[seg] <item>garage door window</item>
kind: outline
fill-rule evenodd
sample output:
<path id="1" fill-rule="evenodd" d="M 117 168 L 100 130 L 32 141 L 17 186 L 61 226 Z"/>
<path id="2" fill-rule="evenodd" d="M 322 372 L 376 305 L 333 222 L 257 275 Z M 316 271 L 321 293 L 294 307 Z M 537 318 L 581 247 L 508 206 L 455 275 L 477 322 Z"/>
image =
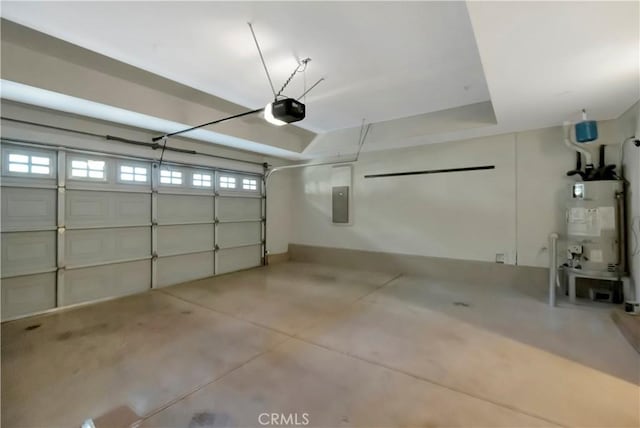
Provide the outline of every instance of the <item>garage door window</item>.
<path id="1" fill-rule="evenodd" d="M 71 162 L 71 166 L 70 177 L 76 179 L 81 179 L 105 181 L 106 179 L 106 175 L 105 170 L 106 162 L 102 160 L 86 159 L 73 159 Z"/>
<path id="2" fill-rule="evenodd" d="M 219 180 L 219 184 L 220 188 L 227 189 L 235 189 L 236 187 L 236 178 L 228 176 L 221 176 Z"/>
<path id="3" fill-rule="evenodd" d="M 195 173 L 194 173 L 192 177 L 192 185 L 195 187 L 203 187 L 208 188 L 212 187 L 212 178 L 211 174 Z"/>
<path id="4" fill-rule="evenodd" d="M 177 185 L 182 185 L 182 172 L 173 170 L 163 169 L 160 175 L 160 184 Z"/>
<path id="5" fill-rule="evenodd" d="M 32 155 L 19 153 L 10 153 L 8 155 L 8 171 L 12 173 L 24 174 L 43 175 L 51 176 L 51 158 L 47 156 Z"/>
<path id="6" fill-rule="evenodd" d="M 244 178 L 242 182 L 242 186 L 243 190 L 249 190 L 256 191 L 257 189 L 257 180 L 255 179 L 248 179 Z"/>
<path id="7" fill-rule="evenodd" d="M 129 165 L 121 165 L 120 168 L 119 177 L 120 181 L 125 182 L 130 182 L 139 183 L 143 184 L 148 182 L 148 168 L 139 166 Z"/>

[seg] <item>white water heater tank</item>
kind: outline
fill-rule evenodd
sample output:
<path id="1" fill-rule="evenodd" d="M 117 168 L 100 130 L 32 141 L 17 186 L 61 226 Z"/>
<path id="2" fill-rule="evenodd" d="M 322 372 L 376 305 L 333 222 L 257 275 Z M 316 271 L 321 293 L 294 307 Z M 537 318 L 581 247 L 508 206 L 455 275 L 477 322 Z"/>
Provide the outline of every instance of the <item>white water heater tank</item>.
<path id="1" fill-rule="evenodd" d="M 577 182 L 572 185 L 567 205 L 566 219 L 569 268 L 590 274 L 615 277 L 626 273 L 624 235 L 622 231 L 624 223 L 624 185 L 622 181 L 608 180 L 606 181 L 591 181 Z"/>

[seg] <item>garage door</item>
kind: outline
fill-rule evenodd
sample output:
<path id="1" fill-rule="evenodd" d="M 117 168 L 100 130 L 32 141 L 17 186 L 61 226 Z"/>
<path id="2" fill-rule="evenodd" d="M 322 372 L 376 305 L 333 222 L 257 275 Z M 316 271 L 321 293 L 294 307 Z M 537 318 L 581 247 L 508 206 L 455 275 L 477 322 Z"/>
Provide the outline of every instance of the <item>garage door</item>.
<path id="1" fill-rule="evenodd" d="M 64 218 L 63 245 L 59 246 L 62 271 L 58 291 L 59 305 L 67 305 L 140 292 L 151 288 L 151 163 L 143 161 L 70 153 L 66 155 L 66 189 L 64 197 Z"/>
<path id="2" fill-rule="evenodd" d="M 2 285 L 1 290 L 3 319 L 54 308 L 56 304 L 56 228 L 57 194 L 56 175 L 57 153 L 52 151 L 2 145 L 2 193 L 1 198 L 2 252 L 1 269 Z"/>
<path id="3" fill-rule="evenodd" d="M 224 172 L 207 169 L 176 166 L 160 166 L 157 200 L 157 278 L 159 287 L 256 266 L 262 264 L 263 250 L 262 238 L 263 234 L 261 177 L 244 173 Z"/>
<path id="4" fill-rule="evenodd" d="M 19 145 L 3 144 L 2 152 L 2 319 L 9 319 L 54 308 L 140 292 L 149 289 L 257 266 L 263 263 L 264 237 L 264 207 L 261 175 L 174 164 L 160 165 L 149 160 L 120 157 Z"/>
<path id="5" fill-rule="evenodd" d="M 218 274 L 244 269 L 260 265 L 262 261 L 263 230 L 264 218 L 262 192 L 262 183 L 260 177 L 230 172 L 218 171 L 216 175 L 217 190 L 216 203 L 216 265 Z"/>
<path id="6" fill-rule="evenodd" d="M 157 280 L 160 287 L 214 275 L 214 171 L 176 166 L 167 166 L 163 165 L 160 170 L 157 199 Z"/>

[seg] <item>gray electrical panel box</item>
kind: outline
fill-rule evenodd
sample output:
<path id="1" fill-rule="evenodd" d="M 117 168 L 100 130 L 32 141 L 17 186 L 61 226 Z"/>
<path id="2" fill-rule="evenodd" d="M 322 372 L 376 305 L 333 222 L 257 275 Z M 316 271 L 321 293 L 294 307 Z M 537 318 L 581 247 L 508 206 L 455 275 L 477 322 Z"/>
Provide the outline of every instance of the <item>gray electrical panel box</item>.
<path id="1" fill-rule="evenodd" d="M 349 223 L 349 186 L 333 186 L 332 189 L 332 223 L 344 224 Z"/>

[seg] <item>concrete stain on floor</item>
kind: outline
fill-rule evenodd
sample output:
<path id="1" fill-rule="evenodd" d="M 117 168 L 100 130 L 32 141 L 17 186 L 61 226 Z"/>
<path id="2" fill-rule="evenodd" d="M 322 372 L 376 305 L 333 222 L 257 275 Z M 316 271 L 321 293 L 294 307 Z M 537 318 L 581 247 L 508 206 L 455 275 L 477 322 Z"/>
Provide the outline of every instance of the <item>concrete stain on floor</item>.
<path id="1" fill-rule="evenodd" d="M 262 426 L 266 417 L 289 425 L 305 419 L 309 426 L 399 427 L 404 426 L 640 426 L 640 408 L 638 383 L 640 359 L 604 311 L 570 308 L 549 308 L 542 302 L 514 288 L 443 282 L 310 264 L 287 263 L 211 278 L 47 315 L 2 324 L 2 427 L 79 426 L 86 418 L 126 426 L 133 423 L 151 427 L 237 427 Z"/>

